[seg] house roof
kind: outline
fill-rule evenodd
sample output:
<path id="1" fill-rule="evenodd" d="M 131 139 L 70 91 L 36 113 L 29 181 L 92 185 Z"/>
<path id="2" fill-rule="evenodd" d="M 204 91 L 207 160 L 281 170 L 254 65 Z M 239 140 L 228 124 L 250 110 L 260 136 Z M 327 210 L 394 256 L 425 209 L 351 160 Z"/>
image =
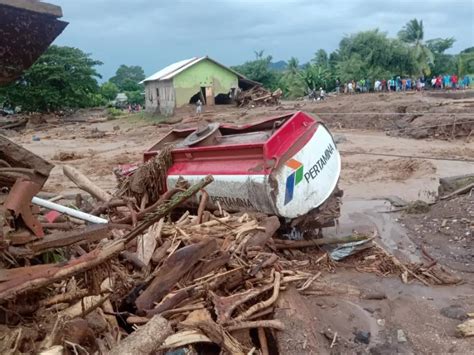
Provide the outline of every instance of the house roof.
<path id="1" fill-rule="evenodd" d="M 262 85 L 259 83 L 251 80 L 247 78 L 241 74 L 226 66 L 212 59 L 207 56 L 201 57 L 195 57 L 177 62 L 170 65 L 164 68 L 152 75 L 148 77 L 139 83 L 144 83 L 148 81 L 158 81 L 169 80 L 180 73 L 192 66 L 204 60 L 208 60 L 221 67 L 235 74 L 238 78 L 254 84 L 255 85 Z"/>

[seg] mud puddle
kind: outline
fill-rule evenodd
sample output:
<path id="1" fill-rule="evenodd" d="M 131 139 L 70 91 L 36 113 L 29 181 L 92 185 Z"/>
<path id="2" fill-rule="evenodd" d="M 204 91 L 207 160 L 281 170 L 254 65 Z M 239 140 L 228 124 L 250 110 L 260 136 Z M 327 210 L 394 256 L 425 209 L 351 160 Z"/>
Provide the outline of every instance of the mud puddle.
<path id="1" fill-rule="evenodd" d="M 376 241 L 380 243 L 385 249 L 399 258 L 403 258 L 407 261 L 414 262 L 420 261 L 417 251 L 417 246 L 411 241 L 406 232 L 399 222 L 397 213 L 389 213 L 392 208 L 389 202 L 385 200 L 366 200 L 351 198 L 343 200 L 341 215 L 338 226 L 325 229 L 325 233 L 329 235 L 340 236 L 344 236 L 349 235 L 356 231 L 360 233 L 366 233 L 370 234 L 376 231 Z"/>
<path id="2" fill-rule="evenodd" d="M 353 287 L 363 293 L 383 294 L 385 298 L 369 300 L 353 296 L 349 293 L 322 297 L 309 297 L 305 299 L 315 318 L 321 321 L 319 332 L 337 332 L 340 339 L 336 348 L 340 353 L 353 352 L 373 354 L 400 354 L 469 353 L 472 345 L 469 340 L 456 337 L 455 328 L 462 321 L 458 316 L 474 310 L 474 281 L 468 277 L 462 284 L 453 286 L 434 286 L 428 287 L 416 282 L 405 284 L 397 277 L 382 277 L 372 274 L 359 272 L 347 267 L 325 277 L 325 282 Z M 420 261 L 422 257 L 421 251 L 409 237 L 406 230 L 400 225 L 398 213 L 384 213 L 392 208 L 389 202 L 381 200 L 346 199 L 343 204 L 339 227 L 325 229 L 325 235 L 345 236 L 355 231 L 363 233 L 377 231 L 376 241 L 399 259 L 414 262 Z M 456 310 L 454 316 L 450 315 L 451 310 Z M 367 343 L 360 342 L 361 336 Z M 331 340 L 326 343 L 330 346 Z"/>

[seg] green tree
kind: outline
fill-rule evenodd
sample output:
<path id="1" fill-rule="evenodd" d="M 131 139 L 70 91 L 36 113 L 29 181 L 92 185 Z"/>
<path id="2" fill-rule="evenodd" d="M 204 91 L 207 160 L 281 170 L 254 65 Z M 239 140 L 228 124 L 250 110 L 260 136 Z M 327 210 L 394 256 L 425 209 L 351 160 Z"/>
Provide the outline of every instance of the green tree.
<path id="1" fill-rule="evenodd" d="M 365 77 L 367 73 L 366 65 L 359 54 L 356 53 L 345 59 L 339 60 L 336 65 L 336 73 L 342 82 L 348 82 L 354 80 L 358 80 Z"/>
<path id="2" fill-rule="evenodd" d="M 307 89 L 312 89 L 317 90 L 321 87 L 327 90 L 331 88 L 330 85 L 331 78 L 331 74 L 328 68 L 320 65 L 311 64 L 306 66 L 302 73 L 302 77 L 304 82 Z"/>
<path id="3" fill-rule="evenodd" d="M 453 46 L 455 39 L 451 37 L 452 38 L 439 38 L 428 40 L 426 42 L 426 46 L 430 49 L 433 54 L 433 63 L 430 63 L 431 73 L 435 75 L 457 72 L 457 59 L 455 55 L 450 54 L 446 54 L 445 51 Z"/>
<path id="4" fill-rule="evenodd" d="M 323 49 L 319 49 L 315 54 L 313 59 L 312 60 L 312 61 L 315 65 L 325 67 L 329 67 L 329 60 L 327 52 Z"/>
<path id="5" fill-rule="evenodd" d="M 121 92 L 130 91 L 143 91 L 143 85 L 139 84 L 142 80 L 146 79 L 143 68 L 139 66 L 133 66 L 121 65 L 117 70 L 115 75 L 109 81 L 115 84 Z"/>
<path id="6" fill-rule="evenodd" d="M 414 52 L 414 57 L 416 61 L 418 72 L 418 74 L 423 74 L 428 75 L 432 72 L 430 66 L 433 65 L 434 60 L 434 56 L 431 50 L 423 43 L 424 35 L 423 20 L 412 19 L 399 31 L 398 36 L 400 40 L 409 44 L 412 45 Z"/>
<path id="7" fill-rule="evenodd" d="M 256 59 L 252 61 L 248 61 L 241 65 L 232 67 L 236 71 L 242 74 L 252 80 L 259 82 L 264 86 L 274 91 L 278 86 L 282 74 L 275 71 L 269 68 L 272 58 L 272 56 L 268 56 L 264 57 L 264 51 L 255 51 Z"/>
<path id="8" fill-rule="evenodd" d="M 474 47 L 470 47 L 461 51 L 457 58 L 458 75 L 463 76 L 469 74 L 473 75 L 474 73 Z"/>
<path id="9" fill-rule="evenodd" d="M 474 51 L 465 53 L 461 52 L 457 59 L 458 74 L 459 76 L 463 76 L 467 74 L 473 75 L 474 73 Z"/>
<path id="10" fill-rule="evenodd" d="M 431 39 L 426 41 L 426 45 L 432 52 L 433 53 L 443 53 L 448 49 L 452 47 L 456 40 L 452 37 L 448 38 L 439 38 Z"/>
<path id="11" fill-rule="evenodd" d="M 388 38 L 386 33 L 380 31 L 376 29 L 360 32 L 344 37 L 341 41 L 337 50 L 330 55 L 329 66 L 333 76 L 339 77 L 341 81 L 346 82 L 352 80 L 369 79 L 372 83 L 377 79 L 388 78 L 395 75 L 405 76 L 414 74 L 418 71 L 418 67 L 416 63 L 414 52 L 411 46 L 401 40 Z"/>
<path id="12" fill-rule="evenodd" d="M 279 86 L 283 91 L 286 97 L 293 99 L 294 98 L 301 97 L 305 95 L 305 84 L 302 77 L 298 59 L 293 57 L 288 61 L 288 65 L 283 75 L 280 79 Z"/>
<path id="13" fill-rule="evenodd" d="M 89 55 L 76 48 L 52 45 L 17 81 L 5 87 L 0 89 L 0 101 L 6 102 L 12 106 L 21 106 L 24 111 L 52 111 L 67 108 L 76 108 L 93 106 L 99 102 L 99 88 L 96 78 L 101 78 L 95 68 L 102 62 L 92 59 Z"/>
<path id="14" fill-rule="evenodd" d="M 115 99 L 119 91 L 118 87 L 113 83 L 109 81 L 102 84 L 100 88 L 100 93 L 105 99 L 110 101 Z"/>
<path id="15" fill-rule="evenodd" d="M 143 105 L 145 101 L 145 97 L 143 92 L 141 91 L 129 91 L 131 92 L 126 92 L 127 97 L 130 104 L 138 104 Z"/>
<path id="16" fill-rule="evenodd" d="M 293 57 L 292 56 L 288 62 L 287 71 L 287 72 L 293 74 L 291 75 L 295 75 L 299 74 L 300 71 L 299 66 L 299 61 L 297 58 Z"/>
<path id="17" fill-rule="evenodd" d="M 415 74 L 417 71 L 417 67 L 416 62 L 413 51 L 410 46 L 403 42 L 397 39 L 391 39 L 390 42 L 389 53 L 390 55 L 385 65 L 380 65 L 375 68 L 371 68 L 370 71 L 373 72 L 378 70 L 382 72 L 381 77 L 387 77 L 395 75 L 405 76 Z"/>

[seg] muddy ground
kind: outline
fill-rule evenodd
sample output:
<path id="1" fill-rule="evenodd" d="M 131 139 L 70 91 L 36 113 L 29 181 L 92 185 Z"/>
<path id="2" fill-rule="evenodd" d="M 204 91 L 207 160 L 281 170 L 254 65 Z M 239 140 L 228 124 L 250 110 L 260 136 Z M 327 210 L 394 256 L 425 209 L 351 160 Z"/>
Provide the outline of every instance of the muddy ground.
<path id="1" fill-rule="evenodd" d="M 376 300 L 362 300 L 349 292 L 324 296 L 298 296 L 309 328 L 288 327 L 288 353 L 370 353 L 375 354 L 414 353 L 418 354 L 449 353 L 467 354 L 472 351 L 472 340 L 455 338 L 455 326 L 461 322 L 462 314 L 474 311 L 474 248 L 474 201 L 472 195 L 436 204 L 427 212 L 419 214 L 383 213 L 393 209 L 385 198 L 396 196 L 408 201 L 419 200 L 430 202 L 435 200 L 439 177 L 474 173 L 474 138 L 440 139 L 436 137 L 418 140 L 399 134 L 402 121 L 435 117 L 439 121 L 473 119 L 473 95 L 452 98 L 441 95 L 403 93 L 399 94 L 377 94 L 331 97 L 326 101 L 313 103 L 304 101 L 284 102 L 278 107 L 237 109 L 229 106 L 206 108 L 199 120 L 228 122 L 241 124 L 297 110 L 318 114 L 331 127 L 343 158 L 343 167 L 340 185 L 345 192 L 339 228 L 325 231 L 329 235 L 344 235 L 352 230 L 377 229 L 377 241 L 400 259 L 417 261 L 428 255 L 463 279 L 460 285 L 428 287 L 418 283 L 404 284 L 397 278 L 383 277 L 342 268 L 322 276 L 322 281 L 353 286 L 361 291 L 384 292 L 387 298 Z M 81 122 L 64 125 L 57 121 L 42 129 L 30 128 L 12 136 L 13 140 L 57 165 L 43 190 L 59 195 L 77 191 L 74 185 L 62 175 L 61 165 L 69 164 L 79 169 L 100 186 L 112 192 L 117 185 L 112 171 L 117 165 L 140 161 L 144 150 L 149 147 L 171 128 L 195 125 L 197 120 L 191 107 L 180 111 L 172 120 L 172 124 L 133 115 L 115 120 L 96 123 Z M 317 349 L 307 348 L 307 337 L 315 338 L 318 344 Z M 337 331 L 336 342 L 330 346 Z M 40 141 L 33 141 L 33 136 L 39 137 Z"/>

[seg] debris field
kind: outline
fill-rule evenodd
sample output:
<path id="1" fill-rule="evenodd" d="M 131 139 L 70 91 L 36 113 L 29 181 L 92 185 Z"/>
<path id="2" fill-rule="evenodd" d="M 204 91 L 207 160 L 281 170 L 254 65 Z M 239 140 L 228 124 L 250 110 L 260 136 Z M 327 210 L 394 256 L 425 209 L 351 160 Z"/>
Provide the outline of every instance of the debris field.
<path id="1" fill-rule="evenodd" d="M 432 232 L 445 230 L 466 253 L 461 262 L 471 262 L 468 255 L 472 247 L 472 192 L 469 183 L 440 191 L 440 197 L 420 209 L 411 203 L 396 205 L 390 214 L 398 215 L 410 234 L 419 234 L 421 239 L 413 238 L 421 247 L 420 258 L 415 261 L 399 257 L 383 244 L 378 227 L 354 229 L 343 236 L 324 231 L 322 239 L 290 240 L 284 236 L 283 221 L 274 216 L 256 213 L 206 209 L 206 187 L 214 181 L 212 175 L 193 185 L 183 180 L 164 194 L 157 194 L 160 172 L 151 172 L 142 164 L 130 177 L 121 177 L 113 189 L 97 182 L 97 174 L 90 178 L 76 162 L 90 159 L 87 151 L 55 150 L 51 155 L 62 170 L 24 149 L 19 149 L 16 161 L 10 158 L 14 144 L 3 137 L 1 143 L 9 146 L 8 157 L 1 155 L 0 182 L 2 186 L 0 217 L 1 225 L 0 312 L 2 332 L 0 344 L 1 353 L 165 353 L 177 348 L 188 353 L 288 354 L 297 349 L 302 353 L 341 352 L 366 352 L 373 348 L 397 349 L 402 353 L 417 349 L 423 353 L 423 341 L 412 343 L 413 335 L 396 327 L 393 337 L 364 331 L 321 328 L 313 335 L 304 336 L 301 331 L 312 319 L 297 313 L 319 298 L 322 308 L 344 309 L 337 299 L 354 299 L 382 304 L 392 297 L 389 291 L 358 286 L 343 278 L 349 270 L 387 280 L 398 279 L 402 285 L 429 288 L 463 284 L 467 275 L 460 273 L 450 258 L 443 259 L 443 248 L 437 250 L 429 237 Z M 391 166 L 393 181 L 399 183 L 416 177 L 419 170 L 425 175 L 436 173 L 436 168 L 423 161 L 394 161 Z M 59 213 L 29 203 L 34 195 L 104 221 L 91 223 L 69 215 L 70 211 Z M 463 317 L 452 328 L 452 335 L 461 337 L 472 335 L 472 311 L 462 306 Z M 50 179 L 76 185 L 75 192 L 52 192 Z M 380 181 L 368 171 L 355 177 L 356 181 Z M 197 209 L 185 207 L 184 201 L 192 198 L 201 201 Z M 17 192 L 29 181 L 35 182 L 27 196 Z M 155 163 L 166 171 L 168 163 L 159 155 Z M 113 132 L 92 139 L 116 139 Z M 358 171 L 348 157 L 348 171 Z M 327 297 L 333 298 L 334 305 L 324 306 Z M 141 176 L 140 181 L 134 181 L 133 176 Z M 86 129 L 79 133 L 89 135 Z"/>

